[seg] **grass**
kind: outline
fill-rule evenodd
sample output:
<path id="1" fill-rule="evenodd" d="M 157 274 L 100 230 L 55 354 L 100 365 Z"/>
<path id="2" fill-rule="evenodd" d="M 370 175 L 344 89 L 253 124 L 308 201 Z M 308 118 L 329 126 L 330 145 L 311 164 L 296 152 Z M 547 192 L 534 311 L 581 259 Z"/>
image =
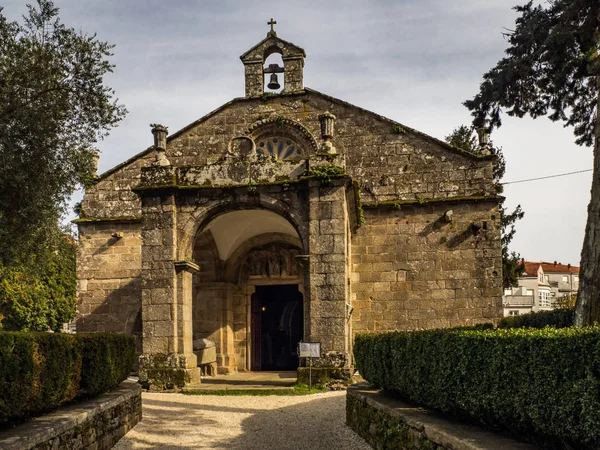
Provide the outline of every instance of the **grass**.
<path id="1" fill-rule="evenodd" d="M 209 389 L 184 391 L 183 394 L 188 395 L 204 395 L 227 396 L 269 396 L 273 395 L 280 396 L 292 396 L 307 395 L 326 392 L 326 389 L 313 386 L 310 392 L 307 385 L 296 385 L 291 389 L 275 389 L 253 390 L 235 389 L 213 390 Z"/>

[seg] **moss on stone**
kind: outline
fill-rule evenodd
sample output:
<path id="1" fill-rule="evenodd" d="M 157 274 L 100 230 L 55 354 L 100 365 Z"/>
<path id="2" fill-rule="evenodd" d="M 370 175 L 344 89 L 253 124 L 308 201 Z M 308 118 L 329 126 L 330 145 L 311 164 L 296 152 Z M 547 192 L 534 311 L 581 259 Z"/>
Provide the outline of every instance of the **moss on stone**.
<path id="1" fill-rule="evenodd" d="M 392 127 L 392 132 L 398 134 L 406 134 L 407 132 L 407 130 L 405 128 L 398 124 L 393 124 Z"/>
<path id="2" fill-rule="evenodd" d="M 189 377 L 185 369 L 167 368 L 156 368 L 154 369 L 146 369 L 146 378 L 142 384 L 145 386 L 150 386 L 161 389 L 173 389 L 176 387 L 184 387 L 188 381 L 189 383 Z"/>
<path id="3" fill-rule="evenodd" d="M 372 446 L 377 449 L 386 450 L 398 449 L 417 450 L 447 450 L 443 447 L 428 439 L 424 432 L 410 427 L 407 423 L 398 418 L 385 413 L 371 406 L 367 403 L 356 397 L 348 395 L 346 403 L 346 420 L 348 425 Z"/>
<path id="4" fill-rule="evenodd" d="M 297 383 L 309 385 L 309 377 L 313 386 L 323 386 L 335 380 L 350 384 L 351 374 L 348 369 L 333 367 L 300 367 L 297 371 Z"/>
<path id="5" fill-rule="evenodd" d="M 75 224 L 96 223 L 124 222 L 138 222 L 142 220 L 142 216 L 119 216 L 115 217 L 101 218 L 95 217 L 97 218 L 91 217 L 86 217 L 73 220 L 71 222 Z"/>
<path id="6" fill-rule="evenodd" d="M 318 179 L 323 182 L 330 182 L 332 178 L 337 178 L 345 175 L 345 169 L 341 167 L 332 164 L 330 165 L 317 166 L 309 168 L 300 178 L 314 178 Z"/>
<path id="7" fill-rule="evenodd" d="M 339 155 L 335 153 L 330 153 L 321 151 L 312 155 L 310 159 L 324 159 L 330 162 L 332 164 Z"/>

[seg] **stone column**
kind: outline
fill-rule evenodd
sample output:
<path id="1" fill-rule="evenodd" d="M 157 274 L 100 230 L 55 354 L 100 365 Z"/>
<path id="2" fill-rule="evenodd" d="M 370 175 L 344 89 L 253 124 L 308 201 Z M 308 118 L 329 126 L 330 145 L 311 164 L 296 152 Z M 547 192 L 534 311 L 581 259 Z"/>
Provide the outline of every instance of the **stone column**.
<path id="1" fill-rule="evenodd" d="M 264 83 L 263 64 L 262 60 L 259 59 L 255 60 L 244 61 L 245 71 L 245 97 L 255 97 L 262 96 L 264 92 Z"/>
<path id="2" fill-rule="evenodd" d="M 283 56 L 284 70 L 285 68 L 284 77 L 284 86 L 283 93 L 295 93 L 302 92 L 304 88 L 303 85 L 303 75 L 304 57 L 301 55 L 292 55 L 288 56 Z"/>
<path id="3" fill-rule="evenodd" d="M 198 295 L 205 308 L 205 313 L 202 318 L 204 323 L 200 335 L 204 338 L 214 341 L 216 349 L 216 359 L 219 373 L 228 374 L 237 370 L 235 354 L 233 330 L 233 293 L 236 286 L 235 284 L 223 282 L 217 282 L 213 283 L 204 283 L 198 287 Z M 212 330 L 211 334 L 206 333 L 207 326 Z"/>
<path id="4" fill-rule="evenodd" d="M 193 317 L 192 313 L 193 293 L 193 273 L 199 271 L 199 266 L 194 263 L 187 261 L 178 261 L 174 263 L 177 276 L 177 307 L 175 320 L 176 324 L 178 353 L 184 355 L 186 359 L 187 368 L 193 369 L 197 367 L 197 357 L 193 350 Z"/>
<path id="5" fill-rule="evenodd" d="M 186 384 L 199 382 L 199 373 L 192 347 L 191 320 L 192 291 L 190 267 L 178 265 L 176 270 L 175 260 L 177 245 L 177 234 L 176 230 L 177 210 L 174 195 L 157 189 L 146 191 L 142 196 L 142 352 L 140 359 L 139 374 L 141 382 L 157 389 L 181 387 Z"/>
<path id="6" fill-rule="evenodd" d="M 310 341 L 321 342 L 322 352 L 338 352 L 345 356 L 348 352 L 347 336 L 346 304 L 348 296 L 348 250 L 346 192 L 346 180 L 337 178 L 327 182 L 316 180 L 309 180 L 309 251 L 310 251 L 308 280 L 310 300 L 309 325 Z"/>

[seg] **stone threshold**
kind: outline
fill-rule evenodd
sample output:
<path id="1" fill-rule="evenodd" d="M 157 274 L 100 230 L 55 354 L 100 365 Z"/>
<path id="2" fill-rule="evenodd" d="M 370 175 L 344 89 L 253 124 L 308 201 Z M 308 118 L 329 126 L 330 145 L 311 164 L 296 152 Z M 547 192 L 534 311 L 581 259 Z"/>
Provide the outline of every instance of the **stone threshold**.
<path id="1" fill-rule="evenodd" d="M 447 450 L 539 450 L 539 447 L 517 441 L 508 437 L 471 425 L 450 419 L 446 419 L 429 410 L 401 400 L 384 396 L 381 391 L 373 388 L 367 382 L 348 387 L 347 395 L 347 424 L 376 449 L 384 448 L 382 441 L 389 430 L 385 427 L 393 424 L 395 429 L 404 430 L 404 435 L 399 439 L 407 441 L 402 448 L 412 449 L 430 448 L 431 444 L 437 445 L 431 448 Z M 372 418 L 381 416 L 382 420 L 376 421 Z"/>
<path id="2" fill-rule="evenodd" d="M 141 387 L 137 382 L 130 380 L 125 380 L 116 389 L 89 400 L 63 406 L 54 411 L 44 415 L 36 417 L 12 429 L 0 431 L 0 449 L 9 450 L 93 448 L 99 450 L 112 448 L 117 441 L 130 429 L 141 420 Z"/>
<path id="3" fill-rule="evenodd" d="M 186 385 L 181 391 L 185 391 L 234 390 L 249 391 L 262 390 L 285 391 L 294 390 L 294 385 L 297 379 L 297 375 L 295 371 L 261 371 L 257 372 L 240 372 L 231 374 L 202 377 L 201 383 L 194 385 Z"/>

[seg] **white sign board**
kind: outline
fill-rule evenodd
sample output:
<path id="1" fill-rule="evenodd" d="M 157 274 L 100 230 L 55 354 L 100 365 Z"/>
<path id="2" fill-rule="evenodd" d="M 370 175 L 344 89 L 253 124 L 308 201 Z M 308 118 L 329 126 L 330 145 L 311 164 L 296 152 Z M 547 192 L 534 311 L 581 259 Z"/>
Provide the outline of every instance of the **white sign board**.
<path id="1" fill-rule="evenodd" d="M 321 350 L 320 343 L 299 342 L 299 357 L 320 358 L 321 354 Z"/>

